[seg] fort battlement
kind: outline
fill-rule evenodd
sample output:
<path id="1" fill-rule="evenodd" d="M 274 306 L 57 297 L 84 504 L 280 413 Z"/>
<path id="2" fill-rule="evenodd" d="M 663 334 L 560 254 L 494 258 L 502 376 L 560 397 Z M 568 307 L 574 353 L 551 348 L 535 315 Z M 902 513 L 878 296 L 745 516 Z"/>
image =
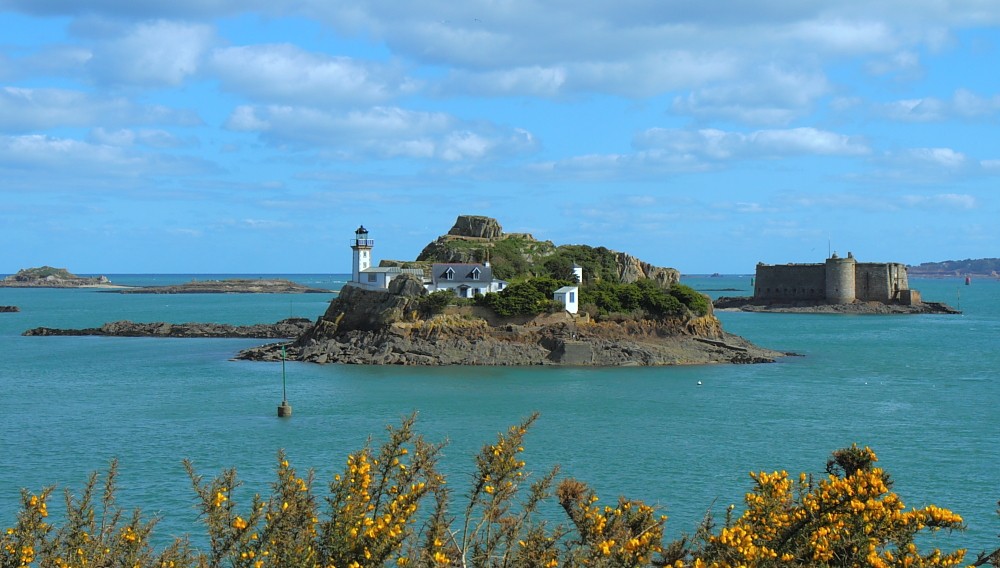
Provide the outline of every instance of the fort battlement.
<path id="1" fill-rule="evenodd" d="M 909 289 L 906 266 L 900 263 L 861 263 L 849 252 L 847 257 L 840 257 L 835 253 L 823 263 L 771 265 L 759 263 L 756 268 L 754 291 L 754 299 L 769 303 L 822 302 L 830 304 L 843 304 L 871 301 L 912 305 L 921 303 L 919 292 Z"/>

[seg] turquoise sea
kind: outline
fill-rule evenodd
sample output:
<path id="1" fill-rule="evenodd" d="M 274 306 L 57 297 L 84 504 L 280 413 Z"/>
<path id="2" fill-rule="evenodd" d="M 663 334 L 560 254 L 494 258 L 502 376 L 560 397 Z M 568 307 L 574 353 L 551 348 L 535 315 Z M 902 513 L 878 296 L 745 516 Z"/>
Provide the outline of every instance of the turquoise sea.
<path id="1" fill-rule="evenodd" d="M 530 470 L 540 473 L 559 463 L 563 475 L 586 481 L 610 504 L 619 494 L 660 505 L 669 516 L 668 537 L 691 531 L 709 508 L 720 513 L 732 502 L 740 509 L 753 470 L 821 473 L 831 451 L 855 443 L 873 447 L 907 506 L 934 504 L 960 512 L 970 527 L 964 534 L 934 536 L 934 544 L 978 551 L 999 546 L 1000 450 L 1000 281 L 910 280 L 927 300 L 946 302 L 965 311 L 962 315 L 878 316 L 718 313 L 726 329 L 764 346 L 802 354 L 773 364 L 653 368 L 417 368 L 287 364 L 287 390 L 295 415 L 286 421 L 275 416 L 281 393 L 281 364 L 231 361 L 236 352 L 261 340 L 64 337 L 21 337 L 22 331 L 35 327 L 89 327 L 113 320 L 246 323 L 271 322 L 290 316 L 317 318 L 334 295 L 125 295 L 94 290 L 0 289 L 0 305 L 18 305 L 20 313 L 0 313 L 0 456 L 0 526 L 13 525 L 21 488 L 80 488 L 91 472 L 105 470 L 111 458 L 119 459 L 120 505 L 160 516 L 159 538 L 190 533 L 195 543 L 202 534 L 194 507 L 194 495 L 180 460 L 189 457 L 207 478 L 236 467 L 249 494 L 268 491 L 280 448 L 300 470 L 315 468 L 320 488 L 343 468 L 345 457 L 405 415 L 418 412 L 417 430 L 433 441 L 448 440 L 443 466 L 454 487 L 461 488 L 473 468 L 474 452 L 535 410 L 542 414 L 528 436 L 525 455 Z M 711 295 L 750 295 L 750 277 L 685 277 L 684 282 Z M 113 283 L 158 285 L 237 275 L 111 275 Z M 312 286 L 339 289 L 346 275 L 279 275 Z"/>

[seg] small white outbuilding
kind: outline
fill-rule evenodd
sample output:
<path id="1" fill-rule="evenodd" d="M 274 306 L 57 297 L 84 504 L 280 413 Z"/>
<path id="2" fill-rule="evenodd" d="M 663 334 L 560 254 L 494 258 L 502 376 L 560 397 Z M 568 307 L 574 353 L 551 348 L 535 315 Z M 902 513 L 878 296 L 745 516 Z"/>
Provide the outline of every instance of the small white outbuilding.
<path id="1" fill-rule="evenodd" d="M 554 291 L 554 300 L 563 304 L 566 311 L 572 314 L 576 314 L 578 311 L 578 304 L 579 300 L 578 296 L 579 288 L 578 286 L 564 286 Z"/>

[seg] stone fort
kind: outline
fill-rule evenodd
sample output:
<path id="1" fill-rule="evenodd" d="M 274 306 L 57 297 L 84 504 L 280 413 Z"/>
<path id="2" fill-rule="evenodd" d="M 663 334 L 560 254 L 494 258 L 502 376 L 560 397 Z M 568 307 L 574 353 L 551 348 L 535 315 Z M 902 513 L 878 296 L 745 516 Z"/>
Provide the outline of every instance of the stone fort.
<path id="1" fill-rule="evenodd" d="M 787 303 L 804 302 L 838 304 L 873 301 L 889 304 L 915 305 L 921 303 L 919 291 L 909 289 L 906 266 L 898 263 L 861 263 L 849 252 L 846 258 L 841 258 L 835 253 L 823 263 L 772 265 L 759 263 L 756 268 L 754 291 L 754 299 L 772 303 Z"/>

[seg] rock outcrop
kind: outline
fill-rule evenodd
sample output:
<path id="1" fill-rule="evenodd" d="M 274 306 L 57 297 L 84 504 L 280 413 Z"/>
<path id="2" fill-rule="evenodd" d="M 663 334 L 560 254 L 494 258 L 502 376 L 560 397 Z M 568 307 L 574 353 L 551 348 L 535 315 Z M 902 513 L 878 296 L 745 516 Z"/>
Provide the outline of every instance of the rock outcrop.
<path id="1" fill-rule="evenodd" d="M 644 278 L 652 279 L 665 288 L 680 281 L 680 273 L 676 269 L 659 267 L 652 265 L 626 253 L 616 253 L 616 263 L 621 283 L 631 283 Z"/>
<path id="2" fill-rule="evenodd" d="M 0 306 L 0 313 L 10 313 L 19 312 L 20 310 L 18 306 Z"/>
<path id="3" fill-rule="evenodd" d="M 502 228 L 497 220 L 486 216 L 460 215 L 457 219 L 455 224 L 448 232 L 449 235 L 466 237 L 490 239 L 500 238 L 504 234 Z"/>
<path id="4" fill-rule="evenodd" d="M 425 365 L 487 365 L 510 366 L 544 365 L 615 366 L 770 362 L 785 354 L 756 347 L 742 338 L 724 332 L 718 320 L 712 314 L 687 320 L 599 322 L 566 313 L 546 314 L 532 318 L 487 319 L 466 309 L 424 319 L 419 316 L 421 299 L 426 293 L 415 278 L 405 276 L 394 279 L 388 292 L 345 287 L 316 324 L 292 343 L 284 345 L 287 357 L 294 360 L 323 363 Z M 273 344 L 245 350 L 236 357 L 242 359 L 276 361 L 281 359 L 281 344 Z"/>
<path id="5" fill-rule="evenodd" d="M 139 323 L 125 320 L 107 323 L 98 328 L 70 329 L 57 329 L 42 327 L 31 329 L 22 334 L 26 336 L 98 336 L 196 338 L 241 338 L 286 339 L 298 337 L 312 327 L 312 321 L 304 318 L 290 318 L 271 324 L 235 325 L 211 323 L 186 323 L 176 324 L 163 322 Z"/>

